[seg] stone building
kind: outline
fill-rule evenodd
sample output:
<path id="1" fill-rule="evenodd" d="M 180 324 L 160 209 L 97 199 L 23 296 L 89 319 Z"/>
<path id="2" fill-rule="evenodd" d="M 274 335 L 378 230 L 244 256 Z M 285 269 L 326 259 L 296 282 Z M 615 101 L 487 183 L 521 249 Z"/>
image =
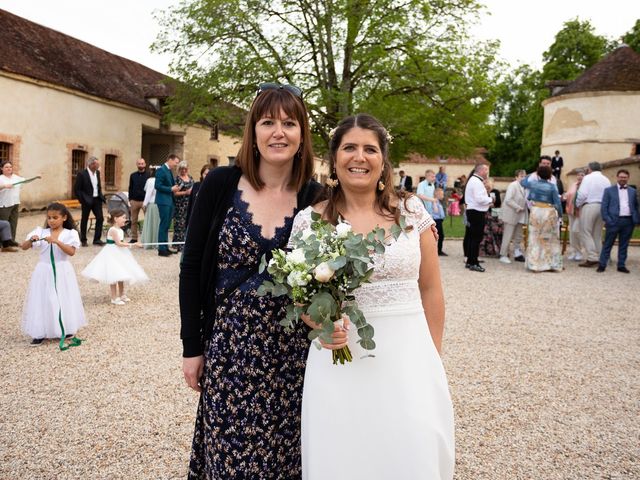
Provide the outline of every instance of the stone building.
<path id="1" fill-rule="evenodd" d="M 22 189 L 21 200 L 22 208 L 39 208 L 54 200 L 73 198 L 74 175 L 83 168 L 89 155 L 100 159 L 104 193 L 127 190 L 129 173 L 135 170 L 135 161 L 142 156 L 150 164 L 162 164 L 169 153 L 175 153 L 188 162 L 193 176 L 197 177 L 201 166 L 210 162 L 225 166 L 234 159 L 239 147 L 239 138 L 231 133 L 239 131 L 238 125 L 188 125 L 166 124 L 161 113 L 163 104 L 172 91 L 166 76 L 135 62 L 110 53 L 61 33 L 0 10 L 0 161 L 11 159 L 19 176 L 28 177 L 41 173 L 44 179 Z"/>
<path id="2" fill-rule="evenodd" d="M 640 124 L 638 114 L 640 110 L 640 55 L 624 44 L 605 57 L 572 82 L 550 82 L 552 96 L 543 102 L 544 110 L 544 124 L 541 150 L 543 154 L 552 155 L 559 149 L 564 160 L 563 180 L 573 173 L 576 167 L 583 167 L 591 161 L 602 162 L 605 167 L 604 174 L 613 179 L 618 168 L 623 166 L 632 172 L 632 183 L 640 181 Z"/>

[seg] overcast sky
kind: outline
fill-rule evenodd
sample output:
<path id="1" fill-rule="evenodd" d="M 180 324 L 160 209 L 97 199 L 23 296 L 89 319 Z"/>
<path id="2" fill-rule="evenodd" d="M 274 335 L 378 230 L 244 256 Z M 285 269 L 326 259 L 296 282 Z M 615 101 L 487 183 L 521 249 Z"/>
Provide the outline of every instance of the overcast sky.
<path id="1" fill-rule="evenodd" d="M 501 40 L 501 56 L 512 64 L 527 63 L 537 68 L 541 66 L 542 54 L 550 45 L 565 21 L 578 17 L 582 20 L 590 20 L 597 34 L 617 39 L 630 29 L 640 16 L 640 0 L 480 0 L 491 13 L 483 16 L 479 25 L 473 30 L 478 38 L 488 39 L 492 38 Z M 111 0 L 106 2 L 86 0 L 0 0 L 0 8 L 92 44 L 98 47 L 143 64 L 160 72 L 167 73 L 170 58 L 149 52 L 149 47 L 156 37 L 159 28 L 152 15 L 153 11 L 178 4 L 180 0 Z"/>

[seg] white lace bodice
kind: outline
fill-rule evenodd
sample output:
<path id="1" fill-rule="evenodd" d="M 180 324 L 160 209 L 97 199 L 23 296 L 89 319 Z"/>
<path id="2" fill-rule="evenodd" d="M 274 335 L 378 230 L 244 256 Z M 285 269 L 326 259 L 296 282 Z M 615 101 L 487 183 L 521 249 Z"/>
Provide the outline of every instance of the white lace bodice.
<path id="1" fill-rule="evenodd" d="M 418 281 L 420 261 L 420 246 L 419 237 L 421 233 L 430 228 L 434 221 L 425 209 L 423 203 L 416 196 L 410 196 L 406 202 L 400 202 L 400 210 L 406 221 L 413 229 L 400 235 L 396 240 L 387 245 L 384 254 L 376 256 L 374 260 L 374 273 L 371 278 L 371 283 L 365 284 L 355 291 L 356 300 L 361 309 L 370 311 L 389 307 L 394 304 L 404 304 L 419 300 Z M 291 236 L 310 227 L 312 222 L 311 217 L 312 207 L 308 207 L 297 214 L 294 220 Z"/>

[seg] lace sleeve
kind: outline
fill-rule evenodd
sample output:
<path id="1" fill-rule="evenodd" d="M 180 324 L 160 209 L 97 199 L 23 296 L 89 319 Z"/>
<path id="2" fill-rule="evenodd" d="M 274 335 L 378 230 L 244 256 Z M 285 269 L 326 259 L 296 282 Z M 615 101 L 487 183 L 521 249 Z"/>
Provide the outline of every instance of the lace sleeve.
<path id="1" fill-rule="evenodd" d="M 413 226 L 421 233 L 430 228 L 435 223 L 432 217 L 426 210 L 422 201 L 417 196 L 413 195 L 405 200 L 400 202 L 401 214 L 405 216 L 408 224 Z"/>
<path id="2" fill-rule="evenodd" d="M 310 228 L 312 222 L 311 217 L 312 207 L 307 207 L 307 208 L 299 212 L 294 219 L 292 227 L 291 233 L 287 247 L 289 249 L 293 248 L 292 240 L 294 235 L 307 229 Z"/>

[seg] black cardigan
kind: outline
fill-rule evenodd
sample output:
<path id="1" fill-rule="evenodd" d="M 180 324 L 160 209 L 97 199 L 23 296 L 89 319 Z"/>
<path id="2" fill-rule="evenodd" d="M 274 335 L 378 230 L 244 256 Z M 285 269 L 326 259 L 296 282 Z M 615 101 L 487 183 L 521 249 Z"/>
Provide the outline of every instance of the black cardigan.
<path id="1" fill-rule="evenodd" d="M 218 167 L 207 175 L 203 181 L 190 216 L 181 263 L 179 292 L 181 323 L 180 335 L 183 343 L 183 357 L 195 357 L 203 354 L 205 339 L 209 337 L 212 330 L 215 308 L 215 287 L 217 274 L 218 246 L 219 234 L 227 212 L 231 205 L 242 173 L 239 167 Z M 312 179 L 304 185 L 297 195 L 297 206 L 299 210 L 306 208 L 315 200 L 322 187 Z"/>

